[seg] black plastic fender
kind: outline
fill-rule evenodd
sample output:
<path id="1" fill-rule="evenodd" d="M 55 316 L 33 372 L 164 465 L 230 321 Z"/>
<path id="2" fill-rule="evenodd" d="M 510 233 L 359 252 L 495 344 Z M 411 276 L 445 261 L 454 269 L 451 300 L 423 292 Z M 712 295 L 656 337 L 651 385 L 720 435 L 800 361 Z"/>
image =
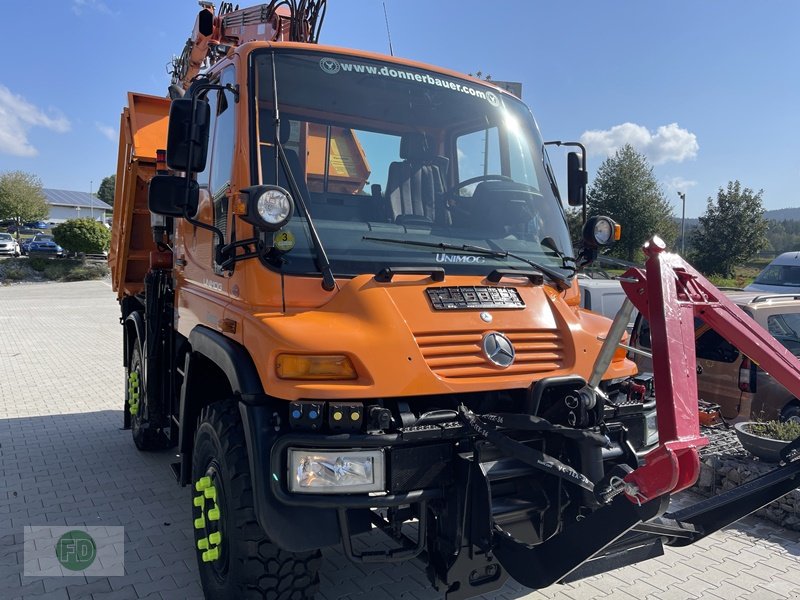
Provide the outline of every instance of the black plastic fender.
<path id="1" fill-rule="evenodd" d="M 247 443 L 256 514 L 257 520 L 272 541 L 285 550 L 296 552 L 308 551 L 338 544 L 341 540 L 336 509 L 327 508 L 311 508 L 304 506 L 290 506 L 279 501 L 272 493 L 269 479 L 271 475 L 270 462 L 271 449 L 279 434 L 274 431 L 272 410 L 269 405 L 245 401 L 241 401 L 239 405 Z"/>
<path id="2" fill-rule="evenodd" d="M 271 424 L 274 403 L 282 401 L 266 395 L 252 358 L 246 348 L 221 334 L 206 327 L 198 326 L 189 335 L 191 353 L 187 354 L 184 368 L 185 382 L 181 389 L 179 447 L 182 453 L 181 484 L 188 485 L 191 471 L 191 456 L 195 425 L 199 407 L 190 405 L 192 355 L 200 354 L 225 373 L 234 396 L 240 399 L 240 412 L 243 423 L 253 489 L 255 513 L 258 523 L 273 543 L 286 550 L 296 552 L 307 551 L 337 544 L 340 540 L 337 516 L 335 509 L 321 509 L 289 506 L 278 501 L 271 492 L 269 483 L 270 471 L 270 451 L 278 435 Z"/>
<path id="3" fill-rule="evenodd" d="M 124 352 L 123 361 L 123 365 L 127 368 L 130 362 L 130 355 L 132 347 L 132 343 L 134 343 L 138 340 L 141 346 L 141 341 L 145 339 L 145 327 L 143 315 L 141 311 L 133 311 L 124 319 L 123 336 L 123 348 Z"/>

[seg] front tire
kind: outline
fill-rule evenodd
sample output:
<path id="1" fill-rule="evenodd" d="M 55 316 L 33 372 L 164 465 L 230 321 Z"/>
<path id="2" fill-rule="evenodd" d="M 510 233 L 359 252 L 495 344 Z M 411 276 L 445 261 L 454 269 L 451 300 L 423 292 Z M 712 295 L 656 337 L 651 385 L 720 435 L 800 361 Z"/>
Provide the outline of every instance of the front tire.
<path id="1" fill-rule="evenodd" d="M 269 540 L 256 520 L 251 479 L 243 429 L 236 400 L 227 400 L 212 404 L 202 410 L 195 435 L 192 468 L 193 496 L 192 509 L 198 565 L 206 598 L 217 600 L 238 600 L 244 598 L 266 598 L 278 600 L 304 600 L 313 598 L 319 586 L 320 551 L 293 553 L 280 549 Z"/>

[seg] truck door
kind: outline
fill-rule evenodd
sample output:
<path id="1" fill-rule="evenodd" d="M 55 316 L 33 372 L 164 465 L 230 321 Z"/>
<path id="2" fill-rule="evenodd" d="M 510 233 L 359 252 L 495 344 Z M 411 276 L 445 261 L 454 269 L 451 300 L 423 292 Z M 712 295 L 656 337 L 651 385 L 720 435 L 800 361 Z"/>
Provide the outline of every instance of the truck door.
<path id="1" fill-rule="evenodd" d="M 201 324 L 217 329 L 224 316 L 224 308 L 229 299 L 229 279 L 225 277 L 214 260 L 218 239 L 212 232 L 195 227 L 183 221 L 180 226 L 182 232 L 176 245 L 176 276 L 179 282 L 179 292 L 177 296 L 180 323 L 179 330 L 184 333 Z M 199 210 L 196 218 L 206 223 L 213 224 L 223 232 L 226 241 L 231 238 L 228 230 L 229 212 L 229 193 L 233 168 L 235 133 L 235 104 L 230 92 L 212 90 L 208 95 L 212 118 L 208 160 L 205 169 L 197 175 L 200 192 Z M 219 80 L 220 84 L 235 83 L 234 70 L 231 66 L 223 71 Z"/>
<path id="2" fill-rule="evenodd" d="M 699 398 L 707 401 L 719 403 L 724 418 L 735 418 L 738 414 L 738 408 L 742 392 L 739 388 L 738 383 L 739 366 L 741 356 L 739 351 L 719 334 L 705 325 L 701 325 L 696 332 L 697 376 Z"/>

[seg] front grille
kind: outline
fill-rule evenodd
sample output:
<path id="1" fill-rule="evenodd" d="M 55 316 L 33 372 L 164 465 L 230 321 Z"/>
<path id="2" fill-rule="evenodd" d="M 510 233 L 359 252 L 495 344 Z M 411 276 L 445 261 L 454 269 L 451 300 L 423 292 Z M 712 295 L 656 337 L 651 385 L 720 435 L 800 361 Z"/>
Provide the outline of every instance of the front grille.
<path id="1" fill-rule="evenodd" d="M 510 367 L 502 369 L 489 362 L 482 351 L 482 339 L 486 332 L 477 330 L 456 333 L 444 331 L 417 333 L 415 338 L 429 368 L 437 375 L 443 378 L 454 379 L 495 376 L 500 375 L 531 375 L 549 372 L 562 368 L 564 364 L 564 343 L 557 329 L 522 329 L 500 331 L 507 336 L 514 346 L 516 353 L 515 361 Z"/>

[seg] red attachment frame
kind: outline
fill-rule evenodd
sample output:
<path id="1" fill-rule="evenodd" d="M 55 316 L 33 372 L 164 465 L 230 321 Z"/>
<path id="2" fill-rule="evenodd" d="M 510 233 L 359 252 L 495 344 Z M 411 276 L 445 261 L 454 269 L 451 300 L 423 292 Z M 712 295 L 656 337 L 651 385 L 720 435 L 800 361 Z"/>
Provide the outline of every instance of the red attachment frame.
<path id="1" fill-rule="evenodd" d="M 628 270 L 622 278 L 636 281 L 622 281 L 623 289 L 634 305 L 648 320 L 650 325 L 659 437 L 659 445 L 645 456 L 645 464 L 625 477 L 627 498 L 635 502 L 647 501 L 667 493 L 676 493 L 693 485 L 699 475 L 700 467 L 698 449 L 709 442 L 699 432 L 694 318 L 699 317 L 728 341 L 753 360 L 796 396 L 800 398 L 800 361 L 678 255 L 664 252 L 665 243 L 655 236 L 644 248 L 647 257 L 645 271 L 635 268 Z"/>

